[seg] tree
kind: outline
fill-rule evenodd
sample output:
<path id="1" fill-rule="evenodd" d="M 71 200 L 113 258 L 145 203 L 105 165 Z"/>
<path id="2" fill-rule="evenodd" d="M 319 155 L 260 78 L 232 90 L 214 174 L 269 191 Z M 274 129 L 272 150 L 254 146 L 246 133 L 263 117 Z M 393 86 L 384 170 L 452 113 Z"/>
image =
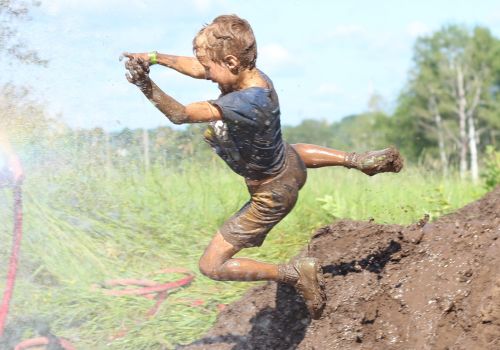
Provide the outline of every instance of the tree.
<path id="1" fill-rule="evenodd" d="M 25 42 L 18 34 L 17 25 L 30 19 L 29 14 L 30 6 L 38 6 L 40 2 L 34 1 L 0 0 L 0 55 L 4 56 L 7 59 L 14 59 L 26 63 L 42 65 L 46 65 L 48 61 L 41 58 L 36 51 L 27 47 Z"/>
<path id="2" fill-rule="evenodd" d="M 0 87 L 0 127 L 6 130 L 13 140 L 29 140 L 37 133 L 29 134 L 35 130 L 49 130 L 49 125 L 52 121 L 44 115 L 42 106 L 30 100 L 30 92 L 29 88 L 23 87 L 17 87 L 10 83 Z M 38 65 L 46 65 L 47 61 L 40 58 L 37 52 L 28 48 L 23 39 L 19 37 L 17 27 L 19 23 L 29 20 L 29 12 L 30 6 L 37 6 L 38 2 L 32 2 L 13 0 L 0 0 L 0 57 L 7 59 L 11 62 L 20 61 L 20 62 Z M 62 126 L 57 123 L 53 125 L 56 129 Z"/>
<path id="3" fill-rule="evenodd" d="M 304 119 L 299 125 L 294 127 L 286 126 L 283 129 L 283 134 L 285 139 L 290 143 L 311 143 L 323 146 L 327 146 L 331 144 L 332 139 L 332 135 L 331 124 L 324 120 Z"/>
<path id="4" fill-rule="evenodd" d="M 437 146 L 443 173 L 447 174 L 449 151 L 458 150 L 457 154 L 461 176 L 465 177 L 466 171 L 470 170 L 473 181 L 477 181 L 479 172 L 478 162 L 479 136 L 477 125 L 489 124 L 491 120 L 491 113 L 486 113 L 487 108 L 491 109 L 495 100 L 491 93 L 499 83 L 493 72 L 497 71 L 499 42 L 486 28 L 478 27 L 471 31 L 461 26 L 451 25 L 445 27 L 429 36 L 419 38 L 415 44 L 414 55 L 414 65 L 404 97 L 406 110 L 416 121 L 414 125 L 425 141 Z M 451 141 L 456 147 L 446 147 Z M 469 162 L 466 161 L 469 154 Z"/>

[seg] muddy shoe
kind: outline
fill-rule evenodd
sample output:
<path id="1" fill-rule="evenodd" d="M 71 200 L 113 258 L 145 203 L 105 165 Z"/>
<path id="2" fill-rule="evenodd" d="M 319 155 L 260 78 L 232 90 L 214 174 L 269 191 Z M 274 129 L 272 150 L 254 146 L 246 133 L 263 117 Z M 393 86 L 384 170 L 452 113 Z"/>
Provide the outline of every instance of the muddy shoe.
<path id="1" fill-rule="evenodd" d="M 370 176 L 380 173 L 387 172 L 399 172 L 403 166 L 403 159 L 398 150 L 392 147 L 381 150 L 359 153 L 353 152 L 347 154 L 345 159 L 347 168 L 355 168 Z"/>
<path id="2" fill-rule="evenodd" d="M 303 298 L 310 314 L 312 319 L 319 319 L 325 306 L 326 300 L 326 296 L 324 290 L 324 283 L 322 275 L 321 266 L 316 258 L 304 257 L 296 260 L 293 264 L 294 269 L 297 271 L 298 279 L 295 284 L 295 288 Z"/>

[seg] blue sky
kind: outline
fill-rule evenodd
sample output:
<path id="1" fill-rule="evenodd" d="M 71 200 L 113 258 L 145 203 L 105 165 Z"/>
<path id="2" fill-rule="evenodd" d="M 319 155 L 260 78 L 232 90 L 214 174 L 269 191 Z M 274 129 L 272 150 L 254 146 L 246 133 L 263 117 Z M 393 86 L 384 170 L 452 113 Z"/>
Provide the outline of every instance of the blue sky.
<path id="1" fill-rule="evenodd" d="M 258 67 L 272 78 L 280 97 L 283 124 L 295 125 L 305 118 L 323 119 L 332 122 L 345 116 L 367 110 L 367 102 L 374 91 L 382 95 L 389 111 L 395 106 L 398 94 L 404 86 L 412 61 L 412 47 L 416 38 L 450 23 L 487 26 L 500 38 L 500 2 L 483 0 L 469 1 L 460 0 L 408 1 L 383 0 L 321 1 L 267 1 L 192 0 L 176 1 L 144 0 L 42 0 L 42 5 L 32 11 L 33 20 L 20 28 L 22 36 L 50 62 L 47 68 L 1 62 L 0 84 L 8 81 L 32 86 L 35 95 L 47 105 L 49 111 L 73 127 L 89 127 L 100 126 L 110 130 L 143 127 L 149 128 L 170 124 L 142 95 L 137 88 L 126 81 L 123 63 L 117 59 L 122 51 L 141 52 L 154 50 L 179 55 L 192 55 L 191 40 L 200 27 L 220 14 L 234 13 L 250 21 L 256 35 L 259 53 Z M 163 67 L 152 67 L 151 76 L 162 89 L 183 103 L 211 99 L 219 95 L 216 86 L 208 81 L 191 79 Z"/>

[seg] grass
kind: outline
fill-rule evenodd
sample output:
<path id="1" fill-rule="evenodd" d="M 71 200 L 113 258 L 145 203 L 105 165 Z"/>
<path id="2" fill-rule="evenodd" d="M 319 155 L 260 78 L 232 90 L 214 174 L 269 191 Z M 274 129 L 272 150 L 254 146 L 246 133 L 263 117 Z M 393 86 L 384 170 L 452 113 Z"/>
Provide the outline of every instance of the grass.
<path id="1" fill-rule="evenodd" d="M 179 343 L 187 343 L 203 335 L 214 322 L 219 305 L 233 302 L 256 283 L 214 282 L 201 275 L 197 268 L 198 259 L 217 228 L 248 199 L 242 180 L 218 162 L 206 165 L 186 164 L 178 168 L 153 167 L 147 177 L 140 171 L 102 173 L 96 168 L 78 169 L 69 167 L 50 172 L 30 172 L 25 187 L 25 226 L 20 269 L 9 320 L 12 326 L 21 318 L 43 319 L 50 323 L 52 333 L 69 338 L 80 349 L 170 349 Z M 343 169 L 318 169 L 309 171 L 309 179 L 293 212 L 273 230 L 262 247 L 244 250 L 241 255 L 272 262 L 286 261 L 306 244 L 314 230 L 339 218 L 367 219 L 372 218 L 381 223 L 410 224 L 428 213 L 434 218 L 456 209 L 481 196 L 485 190 L 453 177 L 444 179 L 434 174 L 411 169 L 398 174 L 387 174 L 371 177 Z M 155 301 L 139 297 L 109 297 L 92 286 L 113 278 L 151 278 L 159 281 L 174 280 L 182 275 L 152 275 L 154 271 L 173 266 L 189 268 L 197 275 L 192 285 L 171 294 L 154 317 L 146 318 L 146 313 Z M 0 210 L 0 238 L 5 242 L 11 242 L 11 196 L 8 190 L 0 188 L 0 202 L 5 203 Z M 10 250 L 9 244 L 0 247 L 1 261 L 6 261 Z M 0 268 L 2 290 L 6 268 L 4 263 Z M 203 305 L 193 307 L 191 302 L 203 300 Z M 26 329 L 25 336 L 34 331 Z"/>

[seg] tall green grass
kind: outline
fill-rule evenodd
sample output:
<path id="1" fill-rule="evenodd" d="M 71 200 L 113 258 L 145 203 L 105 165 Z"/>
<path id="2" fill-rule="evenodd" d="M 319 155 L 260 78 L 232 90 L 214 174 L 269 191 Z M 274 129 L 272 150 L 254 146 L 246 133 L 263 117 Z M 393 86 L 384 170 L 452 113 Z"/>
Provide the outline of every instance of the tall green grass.
<path id="1" fill-rule="evenodd" d="M 255 283 L 213 282 L 199 273 L 197 267 L 199 257 L 219 226 L 245 203 L 248 196 L 242 179 L 232 173 L 219 162 L 203 165 L 187 164 L 177 168 L 153 167 L 147 176 L 141 171 L 120 172 L 91 169 L 62 168 L 50 173 L 30 172 L 25 187 L 25 231 L 21 256 L 22 262 L 9 320 L 13 323 L 21 317 L 50 319 L 53 333 L 71 339 L 79 349 L 170 349 L 176 344 L 189 342 L 201 336 L 214 322 L 219 305 L 232 302 Z M 453 177 L 444 179 L 434 174 L 410 169 L 398 174 L 384 174 L 368 177 L 353 170 L 337 169 L 309 170 L 308 180 L 292 213 L 272 231 L 262 247 L 243 250 L 239 255 L 272 262 L 288 261 L 306 243 L 314 230 L 339 218 L 365 220 L 372 218 L 381 223 L 410 224 L 428 213 L 434 218 L 456 209 L 481 196 L 485 190 Z M 146 313 L 155 301 L 139 297 L 106 297 L 95 285 L 112 278 L 149 278 L 161 281 L 178 279 L 181 275 L 152 275 L 154 271 L 173 266 L 189 268 L 197 275 L 192 284 L 171 294 L 154 317 L 147 318 Z M 5 203 L 0 210 L 1 227 L 0 236 L 3 242 L 9 242 L 11 231 L 11 194 L 4 188 L 0 193 L 0 200 Z M 5 276 L 9 245 L 2 245 L 0 252 L 2 257 L 1 276 Z M 203 299 L 203 305 L 194 307 L 189 302 Z"/>

